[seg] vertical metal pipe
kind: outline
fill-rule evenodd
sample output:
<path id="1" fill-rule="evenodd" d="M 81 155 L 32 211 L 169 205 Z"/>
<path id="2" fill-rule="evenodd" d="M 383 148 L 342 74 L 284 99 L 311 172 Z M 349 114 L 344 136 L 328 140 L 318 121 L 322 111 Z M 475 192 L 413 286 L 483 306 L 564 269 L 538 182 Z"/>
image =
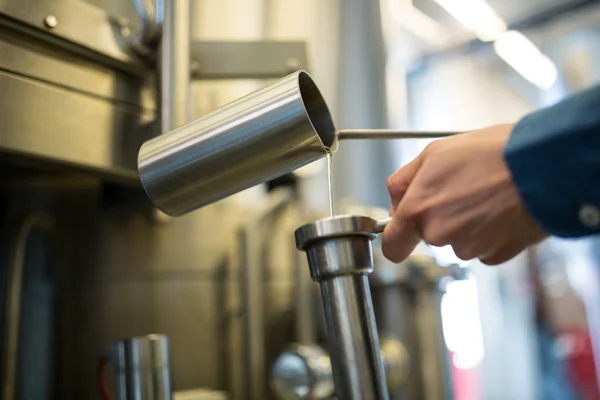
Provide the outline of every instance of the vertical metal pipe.
<path id="1" fill-rule="evenodd" d="M 20 223 L 14 237 L 14 243 L 11 248 L 8 272 L 8 286 L 4 325 L 5 333 L 4 351 L 3 356 L 2 399 L 9 400 L 15 399 L 15 393 L 19 343 L 19 328 L 21 320 L 21 296 L 23 285 L 23 276 L 28 239 L 32 231 L 37 228 L 47 231 L 53 230 L 53 218 L 43 214 L 33 214 L 28 216 Z"/>
<path id="2" fill-rule="evenodd" d="M 377 230 L 377 221 L 367 217 L 353 216 L 338 216 L 317 221 L 306 225 L 296 230 L 295 235 L 297 248 L 306 251 L 312 279 L 320 283 L 325 314 L 331 360 L 337 398 L 348 400 L 385 400 L 389 398 L 369 286 L 367 276 L 373 269 L 371 242 Z"/>
<path id="3" fill-rule="evenodd" d="M 321 281 L 321 289 L 323 297 L 332 364 L 337 397 L 341 399 L 358 400 L 379 400 L 388 398 L 388 394 L 378 338 L 370 291 L 367 276 L 363 274 L 340 276 Z"/>
<path id="4" fill-rule="evenodd" d="M 296 314 L 296 340 L 302 344 L 315 344 L 317 340 L 316 320 L 315 311 L 316 304 L 315 299 L 315 287 L 307 271 L 307 265 L 305 256 L 293 247 L 293 256 L 295 272 L 295 282 L 294 287 Z"/>
<path id="5" fill-rule="evenodd" d="M 261 235 L 257 233 L 255 229 L 241 229 L 239 237 L 243 262 L 241 270 L 241 286 L 242 296 L 244 341 L 243 345 L 244 359 L 244 366 L 243 387 L 240 393 L 248 399 L 257 400 L 264 398 L 264 384 L 266 377 L 264 322 L 264 281 L 264 267 L 262 254 L 263 248 L 263 241 Z"/>
<path id="6" fill-rule="evenodd" d="M 421 358 L 421 374 L 423 382 L 424 400 L 454 399 L 454 392 L 449 355 L 443 335 L 441 316 L 441 298 L 443 293 L 440 289 L 438 282 L 424 282 L 417 290 L 416 297 L 417 309 L 416 313 L 417 329 L 420 343 L 419 347 Z"/>
<path id="7" fill-rule="evenodd" d="M 265 270 L 263 252 L 266 239 L 266 235 L 260 233 L 266 231 L 265 226 L 268 219 L 272 217 L 293 199 L 292 192 L 286 189 L 282 189 L 271 193 L 269 200 L 261 210 L 239 232 L 240 255 L 241 259 L 240 274 L 240 287 L 243 311 L 243 349 L 244 353 L 242 387 L 235 392 L 246 399 L 259 400 L 265 399 L 267 376 L 265 353 L 265 329 L 264 310 L 265 306 L 264 287 Z"/>
<path id="8" fill-rule="evenodd" d="M 189 0 L 165 0 L 163 30 L 160 46 L 159 71 L 160 75 L 160 99 L 161 121 L 161 132 L 166 133 L 188 122 L 190 118 L 189 86 L 190 78 L 190 5 Z"/>
<path id="9" fill-rule="evenodd" d="M 161 335 L 151 334 L 146 336 L 133 338 L 120 341 L 111 347 L 110 357 L 117 373 L 119 400 L 168 400 L 172 399 L 170 380 L 168 337 Z"/>

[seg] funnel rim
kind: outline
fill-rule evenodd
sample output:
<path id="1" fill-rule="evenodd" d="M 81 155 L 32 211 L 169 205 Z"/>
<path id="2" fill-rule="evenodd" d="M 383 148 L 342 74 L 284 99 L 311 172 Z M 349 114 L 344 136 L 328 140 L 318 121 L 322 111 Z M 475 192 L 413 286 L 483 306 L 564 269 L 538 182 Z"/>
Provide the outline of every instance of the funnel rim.
<path id="1" fill-rule="evenodd" d="M 366 236 L 369 240 L 373 240 L 377 236 L 376 231 L 376 225 L 377 221 L 370 217 L 357 215 L 339 215 L 322 219 L 303 225 L 295 231 L 296 246 L 298 250 L 305 250 L 310 243 L 336 237 L 361 236 Z"/>

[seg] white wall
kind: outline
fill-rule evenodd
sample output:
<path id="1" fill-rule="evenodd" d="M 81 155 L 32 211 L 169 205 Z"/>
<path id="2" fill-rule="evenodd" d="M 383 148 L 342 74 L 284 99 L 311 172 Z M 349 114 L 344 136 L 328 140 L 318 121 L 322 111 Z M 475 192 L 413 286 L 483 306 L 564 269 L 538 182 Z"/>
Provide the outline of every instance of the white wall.
<path id="1" fill-rule="evenodd" d="M 411 128 L 427 130 L 468 130 L 480 128 L 495 124 L 514 122 L 535 108 L 535 105 L 524 99 L 508 85 L 504 77 L 497 73 L 491 61 L 465 55 L 445 59 L 411 74 L 409 78 L 408 100 L 409 114 L 409 124 Z M 414 152 L 413 148 L 421 150 L 426 143 L 414 143 L 402 142 L 406 145 L 403 153 L 409 158 Z"/>

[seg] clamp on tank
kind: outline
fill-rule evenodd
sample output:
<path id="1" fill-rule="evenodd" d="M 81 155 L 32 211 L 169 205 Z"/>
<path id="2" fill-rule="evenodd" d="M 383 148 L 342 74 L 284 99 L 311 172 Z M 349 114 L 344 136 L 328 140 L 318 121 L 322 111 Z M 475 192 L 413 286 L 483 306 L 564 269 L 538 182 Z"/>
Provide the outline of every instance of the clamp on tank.
<path id="1" fill-rule="evenodd" d="M 325 315 L 336 397 L 349 400 L 387 400 L 389 397 L 370 291 L 367 275 L 373 271 L 373 259 L 371 241 L 383 230 L 389 219 L 378 221 L 369 217 L 344 215 L 319 220 L 301 227 L 295 231 L 296 246 L 299 250 L 306 251 L 312 280 L 320 283 Z"/>

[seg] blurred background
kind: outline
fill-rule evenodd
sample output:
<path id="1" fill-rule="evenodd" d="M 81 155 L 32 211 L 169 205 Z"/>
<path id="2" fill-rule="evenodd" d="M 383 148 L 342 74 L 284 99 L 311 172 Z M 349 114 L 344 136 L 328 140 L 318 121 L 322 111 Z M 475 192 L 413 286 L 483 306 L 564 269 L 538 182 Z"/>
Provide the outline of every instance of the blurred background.
<path id="1" fill-rule="evenodd" d="M 304 255 L 295 250 L 292 232 L 304 223 L 328 215 L 327 165 L 321 161 L 180 217 L 171 219 L 153 208 L 140 185 L 136 166 L 138 146 L 145 140 L 189 122 L 298 69 L 308 70 L 325 97 L 338 128 L 389 128 L 423 130 L 468 130 L 516 120 L 592 85 L 600 79 L 600 2 L 591 0 L 253 0 L 0 0 L 0 218 L 1 228 L 2 399 L 97 399 L 103 390 L 118 399 L 157 399 L 120 393 L 124 379 L 144 362 L 122 367 L 119 342 L 163 334 L 159 370 L 176 399 L 254 399 L 331 398 L 326 341 L 317 288 L 311 283 Z M 496 269 L 456 259 L 451 248 L 419 247 L 407 262 L 394 266 L 384 260 L 375 242 L 375 271 L 370 279 L 380 337 L 390 340 L 386 371 L 393 399 L 599 399 L 600 349 L 599 238 L 571 241 L 551 239 Z M 418 154 L 428 142 L 424 140 L 368 141 L 344 142 L 333 159 L 333 190 L 338 212 L 385 216 L 390 204 L 384 180 Z M 291 365 L 283 374 L 276 366 Z M 164 21 L 154 17 L 163 9 Z"/>

